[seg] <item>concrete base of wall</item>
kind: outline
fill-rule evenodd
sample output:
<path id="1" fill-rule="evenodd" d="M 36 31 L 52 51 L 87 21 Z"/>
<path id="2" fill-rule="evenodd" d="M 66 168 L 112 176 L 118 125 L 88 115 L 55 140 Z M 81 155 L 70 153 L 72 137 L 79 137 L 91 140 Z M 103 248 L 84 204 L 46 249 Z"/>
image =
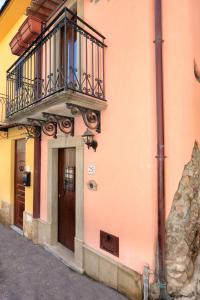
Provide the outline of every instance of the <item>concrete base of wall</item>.
<path id="1" fill-rule="evenodd" d="M 75 246 L 78 250 L 83 255 L 83 259 L 79 262 L 75 255 L 73 259 L 69 256 L 66 249 L 65 256 L 62 249 L 62 256 L 58 250 L 63 246 L 55 244 L 51 237 L 51 225 L 40 220 L 36 220 L 38 223 L 38 235 L 37 239 L 39 244 L 43 245 L 49 251 L 57 257 L 59 257 L 64 263 L 80 273 L 84 272 L 90 277 L 107 285 L 112 288 L 117 290 L 131 299 L 138 300 L 142 300 L 142 276 L 136 272 L 125 266 L 117 262 L 113 259 L 105 255 L 100 252 L 93 249 L 82 242 L 75 238 Z M 82 256 L 78 255 L 78 259 Z M 65 261 L 67 257 L 68 261 Z"/>
<path id="2" fill-rule="evenodd" d="M 51 233 L 51 224 L 50 224 L 39 219 L 37 220 L 38 222 L 38 244 L 45 245 L 47 244 L 52 245 L 54 244 L 53 241 Z"/>
<path id="3" fill-rule="evenodd" d="M 128 298 L 136 300 L 142 300 L 142 279 L 141 275 L 136 272 L 106 256 L 95 250 L 91 248 L 84 244 L 84 268 L 85 272 L 88 276 L 109 286 L 117 290 L 121 293 L 127 296 Z"/>
<path id="4" fill-rule="evenodd" d="M 49 224 L 39 219 L 34 219 L 31 214 L 28 213 L 24 211 L 23 216 L 23 230 L 24 236 L 31 240 L 36 244 L 47 245 L 45 244 L 53 245 L 53 241 L 51 239 L 51 224 Z"/>
<path id="5" fill-rule="evenodd" d="M 4 201 L 0 201 L 0 223 L 6 226 L 9 226 L 11 223 L 11 205 L 8 203 Z"/>
<path id="6" fill-rule="evenodd" d="M 38 243 L 38 221 L 32 217 L 33 216 L 24 211 L 23 216 L 23 228 L 24 236 L 31 240 L 36 244 Z"/>

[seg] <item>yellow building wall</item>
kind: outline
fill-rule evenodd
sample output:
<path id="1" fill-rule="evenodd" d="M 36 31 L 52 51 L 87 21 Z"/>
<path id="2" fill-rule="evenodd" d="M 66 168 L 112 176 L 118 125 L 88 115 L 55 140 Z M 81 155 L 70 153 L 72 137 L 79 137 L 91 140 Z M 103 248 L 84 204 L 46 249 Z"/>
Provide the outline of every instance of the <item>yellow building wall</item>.
<path id="1" fill-rule="evenodd" d="M 0 137 L 0 201 L 4 201 L 10 203 L 11 203 L 12 195 L 11 185 L 12 179 L 12 168 L 13 170 L 12 161 L 12 141 L 4 138 Z"/>
<path id="2" fill-rule="evenodd" d="M 6 72 L 13 63 L 17 60 L 18 56 L 13 55 L 10 48 L 9 44 L 11 40 L 17 32 L 22 23 L 25 19 L 26 17 L 24 14 L 26 10 L 26 8 L 29 4 L 31 0 L 12 0 L 3 13 L 0 17 L 0 29 L 1 27 L 0 36 L 0 60 L 1 64 L 0 69 L 0 93 L 4 93 L 5 95 L 6 89 Z"/>
<path id="3" fill-rule="evenodd" d="M 0 17 L 0 26 L 1 30 L 0 35 L 0 63 L 1 61 L 0 70 L 0 93 L 6 94 L 6 72 L 9 68 L 18 58 L 18 57 L 12 54 L 9 44 L 11 40 L 17 32 L 22 23 L 26 17 L 24 14 L 26 9 L 30 2 L 30 0 L 12 0 L 6 8 L 2 15 Z M 14 178 L 15 154 L 15 140 L 18 139 L 24 138 L 27 136 L 25 130 L 20 130 L 17 128 L 9 129 L 7 138 L 0 136 L 0 201 L 4 201 L 10 204 L 14 204 Z M 25 191 L 25 209 L 28 213 L 32 214 L 33 210 L 33 179 L 34 157 L 34 140 L 28 139 L 26 145 L 26 165 L 30 169 L 31 173 L 31 187 L 27 187 Z"/>
<path id="4" fill-rule="evenodd" d="M 11 128 L 13 129 L 9 129 L 8 135 L 3 137 L 4 136 L 0 136 L 0 201 L 4 201 L 11 204 L 14 200 L 14 169 L 15 157 L 14 153 L 15 149 L 15 140 L 18 139 L 25 138 L 27 133 L 23 130 L 19 130 L 16 128 Z M 3 135 L 5 134 L 0 134 Z"/>
<path id="5" fill-rule="evenodd" d="M 9 44 L 11 40 L 14 36 L 25 18 L 25 16 L 21 16 L 17 22 L 7 34 L 0 41 L 0 50 L 1 48 L 0 55 L 0 60 L 1 64 L 0 73 L 0 92 L 4 94 L 6 94 L 6 73 L 9 68 L 18 58 L 18 56 L 12 54 L 11 51 Z"/>
<path id="6" fill-rule="evenodd" d="M 28 137 L 26 131 L 23 129 L 19 130 L 16 126 L 16 128 L 11 128 L 8 133 L 8 137 L 0 137 L 0 201 L 4 201 L 10 204 L 14 204 L 14 183 L 15 161 L 15 140 L 24 138 Z M 27 139 L 26 146 L 26 155 L 25 159 L 26 163 L 25 162 L 26 167 L 31 173 L 31 186 L 25 188 L 25 211 L 32 215 L 33 211 L 33 185 L 34 179 L 33 175 L 34 167 L 34 139 Z"/>
<path id="7" fill-rule="evenodd" d="M 31 0 L 12 0 L 7 6 L 3 12 L 0 17 L 0 59 L 0 94 L 6 94 L 6 73 L 7 69 L 11 66 L 18 57 L 12 54 L 9 44 L 11 40 L 14 36 L 22 23 L 26 17 L 24 13 Z M 2 116 L 2 109 L 4 115 L 5 111 L 2 106 L 2 104 L 0 101 L 0 122 L 4 121 L 4 116 Z"/>
<path id="8" fill-rule="evenodd" d="M 28 0 L 11 0 L 3 12 L 0 17 L 0 29 L 1 27 L 0 36 L 0 40 L 6 36 L 11 30 L 14 26 L 15 27 L 18 22 L 20 17 L 24 15 L 25 12 L 27 7 L 30 3 L 32 1 Z"/>

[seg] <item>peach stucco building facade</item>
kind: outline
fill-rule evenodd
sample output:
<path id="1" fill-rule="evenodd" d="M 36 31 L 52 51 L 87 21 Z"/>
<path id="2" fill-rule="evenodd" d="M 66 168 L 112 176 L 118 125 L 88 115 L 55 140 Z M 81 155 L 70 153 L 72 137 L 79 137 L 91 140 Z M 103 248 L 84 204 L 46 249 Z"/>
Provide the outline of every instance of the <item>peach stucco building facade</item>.
<path id="1" fill-rule="evenodd" d="M 83 30 L 87 30 L 87 24 L 106 37 L 104 44 L 105 48 L 104 65 L 105 99 L 79 91 L 57 90 L 36 102 L 31 103 L 28 107 L 23 107 L 7 116 L 2 124 L 0 139 L 0 219 L 7 224 L 15 224 L 15 190 L 14 185 L 16 140 L 26 139 L 24 170 L 31 173 L 31 185 L 25 187 L 25 201 L 22 229 L 25 235 L 36 243 L 42 244 L 72 268 L 81 273 L 85 272 L 90 276 L 124 293 L 132 299 L 141 299 L 143 283 L 142 274 L 146 263 L 154 272 L 156 265 L 157 231 L 157 163 L 156 159 L 157 145 L 156 118 L 155 33 L 154 0 L 101 0 L 97 1 L 81 0 L 70 0 L 57 7 L 56 13 L 45 19 L 47 26 L 66 6 L 86 22 L 77 21 Z M 168 217 L 184 166 L 190 159 L 194 143 L 200 141 L 200 85 L 194 74 L 194 61 L 200 68 L 200 32 L 199 28 L 200 12 L 200 2 L 196 0 L 162 0 L 163 40 L 164 126 L 165 136 L 165 191 L 166 217 Z M 76 174 L 75 198 L 74 251 L 60 245 L 59 238 L 59 211 L 60 183 L 59 174 L 62 149 L 74 149 Z M 74 136 L 66 135 L 58 128 L 57 139 L 42 132 L 40 139 L 41 154 L 40 159 L 36 151 L 38 135 L 35 139 L 29 139 L 28 131 L 20 129 L 16 124 L 31 126 L 26 119 L 43 119 L 43 112 L 74 118 Z M 1 93 L 7 94 L 6 98 L 11 108 L 15 107 L 12 101 L 19 101 L 19 95 L 12 99 L 13 94 L 9 92 L 9 83 L 6 90 L 6 72 L 14 61 L 15 56 L 8 52 L 8 44 L 26 17 L 19 11 L 18 19 L 0 39 L 0 58 L 4 70 L 0 70 L 0 81 Z M 47 61 L 53 65 L 53 58 L 57 62 L 59 57 L 56 46 L 50 51 L 46 39 L 45 50 L 40 51 L 37 40 L 28 49 L 12 70 L 16 70 L 22 63 L 22 80 L 16 74 L 14 93 L 19 93 L 23 86 L 24 73 L 27 69 L 23 64 L 32 50 L 39 53 L 43 62 L 39 79 L 46 83 L 47 77 L 44 56 L 48 50 Z M 73 115 L 69 104 L 100 113 L 101 132 L 92 131 L 98 144 L 96 152 L 84 145 L 82 136 L 87 127 L 80 112 Z M 101 247 L 100 238 L 100 231 L 118 239 L 119 250 L 117 256 Z M 81 64 L 80 46 L 81 34 L 77 31 L 77 44 L 72 46 L 77 51 L 78 69 Z M 2 17 L 12 18 L 8 11 L 16 1 L 12 0 L 0 17 L 0 25 Z M 39 159 L 41 168 L 39 183 L 37 177 Z M 35 1 L 27 1 L 24 9 Z M 34 13 L 41 16 L 39 12 L 31 8 Z M 91 180 L 96 186 L 90 187 Z M 37 93 L 41 92 L 37 86 Z"/>
<path id="2" fill-rule="evenodd" d="M 154 92 L 155 88 L 154 67 L 153 59 L 154 55 L 153 34 L 153 1 L 150 6 L 146 1 L 137 6 L 131 1 L 127 1 L 126 14 L 120 16 L 120 26 L 115 26 L 116 18 L 124 8 L 123 0 L 115 3 L 107 1 L 100 1 L 96 4 L 85 0 L 84 7 L 84 19 L 97 28 L 106 36 L 106 42 L 107 46 L 105 67 L 106 71 L 106 98 L 108 102 L 108 107 L 102 114 L 102 132 L 95 137 L 98 142 L 97 152 L 89 151 L 85 147 L 84 154 L 84 184 L 86 188 L 88 180 L 93 179 L 98 183 L 97 193 L 84 188 L 84 239 L 87 244 L 99 251 L 99 233 L 100 229 L 110 232 L 120 237 L 120 252 L 119 261 L 141 273 L 145 262 L 149 262 L 153 267 L 154 255 L 154 248 L 156 225 L 156 191 L 155 132 L 155 99 Z M 47 211 L 45 203 L 47 199 L 47 175 L 42 178 L 41 195 L 41 218 L 47 221 Z M 42 140 L 42 169 L 47 170 L 47 139 Z M 84 131 L 85 127 L 81 119 L 76 122 L 76 136 L 80 136 Z M 89 164 L 94 164 L 96 168 L 96 175 L 89 176 L 87 170 Z M 143 26 L 142 12 L 147 17 L 143 18 L 152 22 L 152 26 Z M 137 31 L 131 34 L 129 28 L 138 27 Z M 143 80 L 144 74 L 149 80 Z M 133 11 L 137 19 L 133 18 Z M 136 47 L 136 40 L 140 41 Z M 145 211 L 149 213 L 144 215 Z"/>

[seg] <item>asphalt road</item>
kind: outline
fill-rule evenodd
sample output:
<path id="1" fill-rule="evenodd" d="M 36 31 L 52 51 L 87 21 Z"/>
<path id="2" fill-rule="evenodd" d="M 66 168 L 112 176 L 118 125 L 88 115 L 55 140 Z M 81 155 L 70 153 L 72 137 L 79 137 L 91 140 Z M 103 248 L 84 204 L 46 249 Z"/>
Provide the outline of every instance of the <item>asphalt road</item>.
<path id="1" fill-rule="evenodd" d="M 99 283 L 94 281 L 83 275 L 78 274 L 68 268 L 61 262 L 51 254 L 38 245 L 35 245 L 30 241 L 11 230 L 0 225 L 0 300 L 124 300 L 128 299 L 115 291 Z"/>

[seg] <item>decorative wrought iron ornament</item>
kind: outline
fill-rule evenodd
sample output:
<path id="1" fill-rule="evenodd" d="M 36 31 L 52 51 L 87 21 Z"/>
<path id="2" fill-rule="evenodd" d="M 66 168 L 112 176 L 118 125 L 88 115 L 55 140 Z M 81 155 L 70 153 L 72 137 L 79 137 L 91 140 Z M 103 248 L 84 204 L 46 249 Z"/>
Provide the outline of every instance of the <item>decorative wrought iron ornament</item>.
<path id="1" fill-rule="evenodd" d="M 74 135 L 74 118 L 43 112 L 42 114 L 45 119 L 41 119 L 27 118 L 28 124 L 23 125 L 23 126 L 26 130 L 29 137 L 32 138 L 37 138 L 41 136 L 42 131 L 45 135 L 50 136 L 54 138 L 57 138 L 57 130 L 58 128 L 64 133 L 67 135 Z"/>
<path id="2" fill-rule="evenodd" d="M 68 109 L 70 109 L 73 115 L 73 112 L 74 108 L 80 112 L 82 116 L 84 123 L 86 126 L 88 128 L 92 130 L 96 130 L 96 132 L 100 133 L 101 131 L 101 115 L 100 111 L 94 110 L 87 108 L 82 107 L 74 104 L 71 104 L 67 103 L 66 105 Z"/>
<path id="3" fill-rule="evenodd" d="M 67 135 L 69 135 L 74 136 L 74 118 L 65 116 L 58 115 L 49 113 L 43 112 L 43 117 L 49 122 L 57 123 L 60 130 Z"/>
<path id="4" fill-rule="evenodd" d="M 40 127 L 42 132 L 46 135 L 49 136 L 53 136 L 51 137 L 57 138 L 57 123 L 55 122 L 50 122 L 42 119 L 38 119 L 28 118 L 27 120 L 30 124 L 32 128 L 36 127 Z"/>
<path id="5" fill-rule="evenodd" d="M 41 136 L 41 127 L 37 125 L 35 126 L 27 124 L 22 124 L 24 125 L 19 125 L 18 128 L 20 130 L 24 128 L 26 131 L 29 139 L 30 138 L 40 138 Z"/>
<path id="6" fill-rule="evenodd" d="M 3 122 L 4 122 L 6 107 L 6 96 L 4 94 L 0 94 L 0 125 L 2 121 Z"/>

